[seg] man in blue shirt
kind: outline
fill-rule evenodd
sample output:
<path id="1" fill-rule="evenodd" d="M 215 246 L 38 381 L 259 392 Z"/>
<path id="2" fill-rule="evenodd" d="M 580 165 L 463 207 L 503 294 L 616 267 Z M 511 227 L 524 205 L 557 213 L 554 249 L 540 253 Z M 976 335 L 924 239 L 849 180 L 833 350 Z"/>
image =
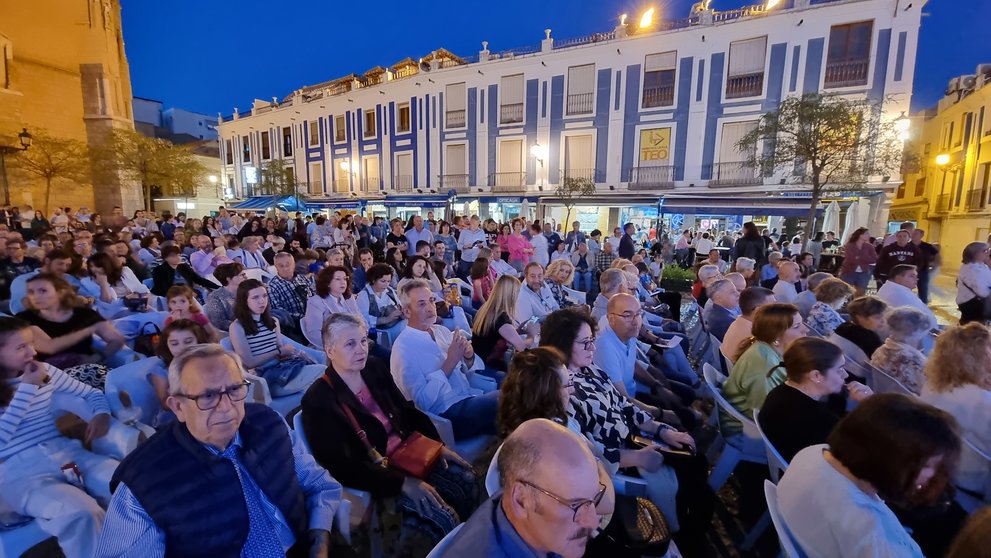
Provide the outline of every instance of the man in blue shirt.
<path id="1" fill-rule="evenodd" d="M 240 362 L 215 343 L 193 346 L 171 363 L 168 405 L 178 420 L 151 437 L 120 464 L 111 482 L 112 496 L 96 553 L 97 557 L 225 556 L 260 557 L 289 555 L 327 558 L 330 554 L 332 522 L 341 500 L 342 487 L 318 464 L 278 413 L 265 406 L 245 403 L 248 385 Z M 335 546 L 334 556 L 348 555 L 348 549 Z"/>
<path id="2" fill-rule="evenodd" d="M 405 231 L 405 235 L 408 242 L 407 255 L 412 256 L 416 254 L 416 246 L 418 241 L 426 241 L 428 245 L 432 245 L 433 235 L 428 229 L 424 227 L 424 222 L 422 217 L 417 215 L 412 218 L 412 226 L 409 230 Z"/>
<path id="3" fill-rule="evenodd" d="M 522 424 L 507 438 L 498 454 L 498 467 L 502 490 L 484 503 L 468 520 L 441 554 L 441 558 L 486 557 L 501 556 L 517 558 L 581 558 L 598 525 L 599 517 L 596 508 L 603 500 L 612 501 L 613 487 L 606 476 L 600 477 L 597 463 L 583 440 L 562 426 L 545 419 L 533 419 Z"/>
<path id="4" fill-rule="evenodd" d="M 730 279 L 718 279 L 707 287 L 710 304 L 703 311 L 703 320 L 708 332 L 713 335 L 721 342 L 728 328 L 740 313 L 739 306 L 739 293 Z"/>

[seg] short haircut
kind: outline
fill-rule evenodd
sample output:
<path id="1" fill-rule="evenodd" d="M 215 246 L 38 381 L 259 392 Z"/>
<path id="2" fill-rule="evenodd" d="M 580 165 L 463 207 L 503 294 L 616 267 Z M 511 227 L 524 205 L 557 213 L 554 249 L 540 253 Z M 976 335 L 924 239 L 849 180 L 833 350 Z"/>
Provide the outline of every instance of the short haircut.
<path id="1" fill-rule="evenodd" d="M 718 266 L 711 264 L 707 264 L 700 267 L 697 274 L 700 281 L 704 284 L 708 281 L 710 281 L 720 276 L 721 274 Z"/>
<path id="2" fill-rule="evenodd" d="M 773 297 L 773 291 L 764 287 L 754 286 L 746 289 L 741 293 L 740 300 L 740 307 L 742 315 L 749 315 L 770 298 Z"/>
<path id="3" fill-rule="evenodd" d="M 547 346 L 556 348 L 569 360 L 582 323 L 589 324 L 593 337 L 597 329 L 597 323 L 587 310 L 579 306 L 574 306 L 552 312 L 546 317 L 541 327 L 540 346 Z"/>
<path id="4" fill-rule="evenodd" d="M 735 288 L 735 286 L 731 280 L 724 278 L 720 278 L 709 284 L 709 285 L 706 289 L 707 295 L 711 298 L 722 292 L 731 288 Z"/>
<path id="5" fill-rule="evenodd" d="M 615 293 L 619 287 L 624 284 L 626 280 L 625 276 L 625 272 L 620 269 L 611 268 L 602 272 L 600 276 L 600 289 L 602 293 Z"/>
<path id="6" fill-rule="evenodd" d="M 528 479 L 533 477 L 541 457 L 540 444 L 533 439 L 520 436 L 509 436 L 500 448 L 497 465 L 500 479 L 503 487 L 510 482 Z"/>
<path id="7" fill-rule="evenodd" d="M 895 341 L 911 338 L 926 332 L 930 329 L 931 325 L 930 317 L 925 313 L 917 308 L 906 306 L 902 306 L 891 309 L 887 316 L 886 321 L 890 331 L 890 335 Z"/>
<path id="8" fill-rule="evenodd" d="M 769 263 L 773 263 L 775 261 L 781 260 L 783 256 L 782 252 L 777 251 L 773 251 L 768 254 L 768 257 Z"/>
<path id="9" fill-rule="evenodd" d="M 977 260 L 978 255 L 988 249 L 988 244 L 979 241 L 967 244 L 962 253 L 962 264 L 971 263 Z"/>
<path id="10" fill-rule="evenodd" d="M 814 289 L 816 300 L 831 304 L 843 299 L 848 298 L 854 294 L 854 290 L 851 286 L 841 279 L 833 277 L 828 277 L 823 281 Z"/>
<path id="11" fill-rule="evenodd" d="M 816 272 L 809 275 L 807 279 L 808 285 L 809 290 L 815 291 L 818 286 L 824 281 L 834 276 L 830 274 L 825 272 Z"/>
<path id="12" fill-rule="evenodd" d="M 897 264 L 890 269 L 888 273 L 889 279 L 895 279 L 901 276 L 917 269 L 915 265 L 909 264 Z"/>
<path id="13" fill-rule="evenodd" d="M 232 278 L 240 274 L 244 270 L 243 265 L 237 262 L 233 262 L 231 263 L 221 264 L 216 267 L 213 275 L 222 286 L 227 286 Z"/>
<path id="14" fill-rule="evenodd" d="M 857 317 L 864 318 L 868 318 L 874 316 L 883 314 L 887 309 L 888 305 L 880 299 L 874 296 L 861 296 L 850 301 L 847 306 L 847 311 L 851 318 Z"/>
<path id="15" fill-rule="evenodd" d="M 409 300 L 411 291 L 420 288 L 430 290 L 430 285 L 425 279 L 411 279 L 399 286 L 398 293 L 400 303 L 404 309 L 408 307 L 410 300 Z"/>
<path id="16" fill-rule="evenodd" d="M 425 247 L 429 247 L 430 245 L 429 241 L 424 240 L 420 240 L 416 242 L 415 247 L 415 251 L 418 251 Z"/>
<path id="17" fill-rule="evenodd" d="M 383 277 L 392 275 L 396 272 L 390 265 L 383 263 L 375 263 L 370 267 L 366 273 L 366 283 L 370 285 L 376 282 Z"/>
<path id="18" fill-rule="evenodd" d="M 230 358 L 238 370 L 242 380 L 244 379 L 245 371 L 243 364 L 239 356 L 233 351 L 228 351 L 219 344 L 209 343 L 193 345 L 173 360 L 168 370 L 169 388 L 169 395 L 176 395 L 182 393 L 182 372 L 189 362 L 195 359 L 210 358 L 224 356 Z"/>
<path id="19" fill-rule="evenodd" d="M 367 334 L 368 327 L 363 317 L 357 314 L 339 313 L 332 313 L 326 319 L 323 324 L 321 331 L 322 346 L 326 347 L 332 343 L 335 338 L 344 327 L 356 327 L 362 330 Z"/>
<path id="20" fill-rule="evenodd" d="M 537 267 L 541 269 L 542 272 L 544 268 L 539 262 L 534 261 L 527 264 L 524 268 L 524 272 L 523 274 L 524 276 L 529 273 L 529 270 L 533 267 Z"/>
<path id="21" fill-rule="evenodd" d="M 181 253 L 181 251 L 179 247 L 175 245 L 170 245 L 162 248 L 161 253 L 161 257 L 164 259 L 173 255 L 177 255 Z"/>
<path id="22" fill-rule="evenodd" d="M 286 259 L 292 259 L 294 262 L 294 257 L 291 253 L 285 252 L 279 252 L 274 255 L 273 261 L 285 260 Z"/>

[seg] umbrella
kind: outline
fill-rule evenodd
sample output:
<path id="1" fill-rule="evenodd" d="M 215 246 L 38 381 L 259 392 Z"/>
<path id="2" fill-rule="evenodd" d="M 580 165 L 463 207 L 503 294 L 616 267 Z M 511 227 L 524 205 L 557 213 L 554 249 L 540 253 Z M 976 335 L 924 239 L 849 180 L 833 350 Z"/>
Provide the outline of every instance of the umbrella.
<path id="1" fill-rule="evenodd" d="M 768 231 L 771 232 L 777 231 L 777 234 L 781 234 L 783 227 L 783 223 L 784 219 L 780 216 L 770 216 L 768 219 Z"/>
<path id="2" fill-rule="evenodd" d="M 823 232 L 836 231 L 838 227 L 840 210 L 838 203 L 836 201 L 832 201 L 826 206 L 825 213 L 820 230 Z"/>
<path id="3" fill-rule="evenodd" d="M 528 213 L 528 200 L 524 197 L 522 200 L 520 208 L 520 213 L 519 217 L 524 218 L 522 219 L 527 219 Z"/>
<path id="4" fill-rule="evenodd" d="M 867 214 L 869 207 L 858 199 L 854 201 L 848 206 L 845 221 L 843 232 L 840 241 L 845 243 L 855 230 L 863 226 L 867 223 Z"/>

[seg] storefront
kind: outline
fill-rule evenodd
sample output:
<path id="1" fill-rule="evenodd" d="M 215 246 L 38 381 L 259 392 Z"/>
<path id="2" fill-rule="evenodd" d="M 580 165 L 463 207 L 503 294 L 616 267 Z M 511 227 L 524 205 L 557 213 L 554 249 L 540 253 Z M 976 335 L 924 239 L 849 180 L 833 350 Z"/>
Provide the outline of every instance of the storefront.
<path id="1" fill-rule="evenodd" d="M 425 196 L 391 196 L 387 199 L 369 204 L 369 212 L 375 216 L 382 216 L 388 219 L 398 218 L 407 221 L 414 215 L 419 215 L 425 218 L 432 212 L 435 219 L 447 219 L 448 208 L 451 201 L 446 195 Z"/>
<path id="2" fill-rule="evenodd" d="M 498 222 L 506 222 L 522 215 L 531 221 L 535 219 L 537 214 L 538 197 L 499 196 L 455 196 L 452 203 L 456 215 L 477 215 L 483 220 L 491 218 Z"/>

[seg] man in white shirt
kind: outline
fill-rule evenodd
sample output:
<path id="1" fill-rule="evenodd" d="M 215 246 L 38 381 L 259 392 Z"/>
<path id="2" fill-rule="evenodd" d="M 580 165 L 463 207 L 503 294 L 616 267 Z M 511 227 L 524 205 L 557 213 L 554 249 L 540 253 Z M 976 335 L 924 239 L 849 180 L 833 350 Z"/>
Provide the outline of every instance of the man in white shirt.
<path id="1" fill-rule="evenodd" d="M 605 243 L 606 242 L 612 245 L 612 249 L 613 253 L 618 253 L 619 249 L 619 245 L 622 238 L 623 233 L 621 228 L 617 227 L 613 231 L 613 235 L 605 239 Z"/>
<path id="2" fill-rule="evenodd" d="M 67 232 L 68 230 L 69 219 L 63 212 L 61 208 L 56 207 L 50 220 L 50 223 L 53 229 L 56 234 Z"/>
<path id="3" fill-rule="evenodd" d="M 519 272 L 505 261 L 501 259 L 501 249 L 497 244 L 493 244 L 488 251 L 480 251 L 478 257 L 487 257 L 482 254 L 488 253 L 490 269 L 494 271 L 497 278 L 503 275 L 510 275 L 514 277 L 519 277 Z"/>
<path id="4" fill-rule="evenodd" d="M 544 269 L 539 263 L 531 262 L 524 268 L 524 283 L 521 287 L 517 301 L 515 320 L 520 324 L 535 316 L 541 319 L 551 312 L 560 308 L 550 289 L 544 281 Z"/>
<path id="5" fill-rule="evenodd" d="M 918 285 L 918 272 L 916 266 L 908 264 L 900 264 L 894 266 L 889 270 L 888 279 L 877 292 L 877 297 L 889 305 L 889 307 L 908 306 L 918 309 L 926 314 L 929 318 L 931 328 L 936 328 L 937 322 L 934 313 L 913 291 Z"/>
<path id="6" fill-rule="evenodd" d="M 213 252 L 214 249 L 212 237 L 205 235 L 200 235 L 195 237 L 195 241 L 198 242 L 199 250 L 190 256 L 190 264 L 198 274 L 204 277 L 211 276 L 215 269 L 218 262 Z"/>
<path id="7" fill-rule="evenodd" d="M 798 264 L 792 261 L 784 261 L 778 265 L 778 280 L 775 284 L 772 290 L 776 298 L 777 302 L 792 304 L 796 303 L 798 299 L 798 293 L 795 284 L 799 279 L 800 271 Z"/>
<path id="8" fill-rule="evenodd" d="M 696 252 L 698 254 L 704 254 L 708 255 L 710 251 L 715 246 L 708 232 L 702 233 L 702 237 L 697 240 L 695 244 Z M 706 262 L 709 263 L 714 263 L 712 262 Z"/>
<path id="9" fill-rule="evenodd" d="M 452 422 L 455 438 L 460 440 L 484 434 L 495 435 L 498 390 L 483 394 L 481 390 L 471 387 L 469 380 L 474 373 L 485 368 L 482 359 L 475 356 L 470 342 L 461 331 L 452 332 L 443 326 L 437 324 L 436 301 L 427 282 L 419 279 L 402 284 L 398 294 L 408 324 L 392 345 L 391 371 L 398 386 L 407 398 L 413 401 L 420 410 L 442 416 Z"/>
<path id="10" fill-rule="evenodd" d="M 772 291 L 763 287 L 750 287 L 741 292 L 739 299 L 741 314 L 730 325 L 724 334 L 720 348 L 721 353 L 730 364 L 735 363 L 736 352 L 743 341 L 752 335 L 752 323 L 754 313 L 760 306 L 775 302 L 775 297 Z"/>
<path id="11" fill-rule="evenodd" d="M 461 231 L 457 242 L 458 246 L 461 251 L 461 257 L 458 268 L 458 276 L 464 278 L 468 278 L 471 266 L 475 261 L 478 256 L 479 249 L 487 245 L 485 232 L 480 227 L 480 218 L 476 215 L 472 215 L 469 221 L 469 227 Z"/>

